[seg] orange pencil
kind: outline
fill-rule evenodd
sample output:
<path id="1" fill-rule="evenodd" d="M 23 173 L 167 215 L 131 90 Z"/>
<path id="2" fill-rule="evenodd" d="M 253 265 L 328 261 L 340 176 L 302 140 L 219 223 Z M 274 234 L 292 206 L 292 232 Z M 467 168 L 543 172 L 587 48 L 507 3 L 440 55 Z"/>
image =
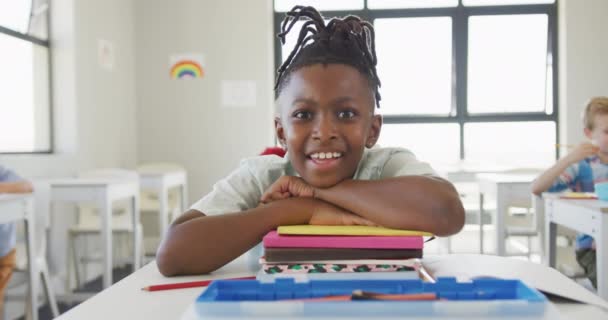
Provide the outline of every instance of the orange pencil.
<path id="1" fill-rule="evenodd" d="M 209 285 L 213 280 L 205 280 L 201 281 L 186 282 L 166 284 L 156 285 L 147 286 L 142 288 L 142 290 L 147 291 L 157 291 L 166 290 L 179 289 L 197 287 L 204 287 Z M 242 277 L 225 279 L 220 280 L 246 280 L 255 279 L 255 276 L 250 276 L 246 277 Z"/>

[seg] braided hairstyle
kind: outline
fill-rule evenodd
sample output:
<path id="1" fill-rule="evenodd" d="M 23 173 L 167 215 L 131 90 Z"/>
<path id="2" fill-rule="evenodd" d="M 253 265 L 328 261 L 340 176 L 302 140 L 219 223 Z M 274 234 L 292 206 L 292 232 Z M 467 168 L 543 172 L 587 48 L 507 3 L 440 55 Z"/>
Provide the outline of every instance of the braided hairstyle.
<path id="1" fill-rule="evenodd" d="M 299 19 L 308 20 L 303 24 L 295 47 L 277 71 L 278 75 L 275 88 L 277 98 L 288 81 L 290 74 L 303 67 L 315 64 L 344 64 L 354 67 L 367 78 L 371 89 L 373 90 L 377 108 L 381 99 L 379 91 L 380 83 L 376 70 L 377 59 L 375 51 L 375 38 L 373 26 L 368 22 L 352 15 L 342 18 L 332 18 L 326 25 L 322 16 L 314 7 L 306 6 L 296 6 L 287 13 L 281 25 L 281 31 L 278 35 L 284 45 L 286 36 Z"/>

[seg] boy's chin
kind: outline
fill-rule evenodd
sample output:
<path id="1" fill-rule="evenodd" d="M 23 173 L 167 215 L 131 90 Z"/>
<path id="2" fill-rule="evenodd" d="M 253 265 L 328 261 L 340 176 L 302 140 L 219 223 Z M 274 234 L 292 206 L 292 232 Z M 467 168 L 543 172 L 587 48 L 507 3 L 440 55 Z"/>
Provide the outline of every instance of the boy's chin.
<path id="1" fill-rule="evenodd" d="M 334 186 L 340 182 L 345 179 L 326 179 L 328 178 L 322 179 L 318 179 L 313 178 L 304 180 L 311 186 L 315 188 L 324 189 L 329 188 Z"/>

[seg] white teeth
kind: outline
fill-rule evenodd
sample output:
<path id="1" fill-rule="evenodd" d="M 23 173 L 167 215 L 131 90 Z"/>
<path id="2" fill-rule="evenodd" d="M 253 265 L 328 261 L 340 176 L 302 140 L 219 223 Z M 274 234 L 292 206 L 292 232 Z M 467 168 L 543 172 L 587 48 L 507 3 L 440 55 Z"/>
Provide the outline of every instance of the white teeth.
<path id="1" fill-rule="evenodd" d="M 337 152 L 322 152 L 318 153 L 314 153 L 309 156 L 313 159 L 326 159 L 339 158 L 343 155 L 341 153 Z"/>

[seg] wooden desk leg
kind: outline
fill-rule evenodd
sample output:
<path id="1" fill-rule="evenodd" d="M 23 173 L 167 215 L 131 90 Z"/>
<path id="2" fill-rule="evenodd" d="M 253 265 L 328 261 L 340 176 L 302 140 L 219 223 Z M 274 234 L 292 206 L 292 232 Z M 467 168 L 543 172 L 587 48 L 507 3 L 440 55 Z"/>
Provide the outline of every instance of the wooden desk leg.
<path id="1" fill-rule="evenodd" d="M 112 256 L 112 203 L 106 194 L 99 203 L 99 207 L 101 218 L 100 220 L 101 224 L 101 235 L 103 255 L 103 288 L 109 288 L 112 284 L 112 269 L 113 265 Z"/>
<path id="2" fill-rule="evenodd" d="M 36 245 L 34 233 L 35 233 L 35 223 L 34 218 L 33 205 L 31 201 L 26 201 L 25 204 L 27 212 L 26 214 L 28 219 L 24 220 L 26 239 L 26 248 L 28 260 L 28 265 L 29 281 L 28 285 L 29 299 L 29 315 L 28 319 L 37 320 L 38 318 L 38 303 L 37 299 L 38 295 L 38 272 L 35 257 L 35 250 Z M 38 236 L 44 236 L 43 234 Z"/>
<path id="3" fill-rule="evenodd" d="M 598 294 L 602 299 L 608 300 L 608 230 L 608 213 L 601 213 L 599 216 L 599 220 L 597 225 L 599 228 L 596 233 L 597 236 L 595 240 L 596 245 L 597 275 Z"/>

